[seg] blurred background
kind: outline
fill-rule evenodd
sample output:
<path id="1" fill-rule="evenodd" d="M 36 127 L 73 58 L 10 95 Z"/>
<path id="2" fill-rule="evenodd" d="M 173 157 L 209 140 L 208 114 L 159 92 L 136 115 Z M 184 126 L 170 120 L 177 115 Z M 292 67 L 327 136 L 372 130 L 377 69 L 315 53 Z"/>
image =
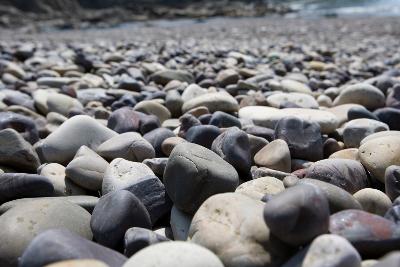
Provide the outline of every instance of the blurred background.
<path id="1" fill-rule="evenodd" d="M 117 27 L 122 24 L 132 22 L 162 19 L 195 19 L 199 21 L 213 17 L 261 17 L 265 16 L 314 17 L 368 16 L 398 16 L 400 12 L 400 0 L 264 0 L 0 0 L 0 27 L 14 29 L 18 28 L 30 31 L 38 31 L 72 29 Z"/>

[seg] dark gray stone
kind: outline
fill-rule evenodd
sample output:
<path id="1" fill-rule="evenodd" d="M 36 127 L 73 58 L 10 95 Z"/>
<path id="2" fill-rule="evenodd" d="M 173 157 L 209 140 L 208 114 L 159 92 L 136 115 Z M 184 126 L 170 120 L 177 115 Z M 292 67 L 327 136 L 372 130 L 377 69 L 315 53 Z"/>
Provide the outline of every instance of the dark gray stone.
<path id="1" fill-rule="evenodd" d="M 146 247 L 162 242 L 169 241 L 169 239 L 152 231 L 148 229 L 138 227 L 134 227 L 127 230 L 125 234 L 124 241 L 124 256 L 130 257 L 140 250 Z"/>
<path id="2" fill-rule="evenodd" d="M 218 127 L 211 125 L 200 125 L 198 126 L 194 126 L 189 129 L 185 136 L 186 140 L 189 142 L 197 144 L 209 149 L 210 149 L 213 142 L 216 138 L 220 135 L 221 131 Z"/>

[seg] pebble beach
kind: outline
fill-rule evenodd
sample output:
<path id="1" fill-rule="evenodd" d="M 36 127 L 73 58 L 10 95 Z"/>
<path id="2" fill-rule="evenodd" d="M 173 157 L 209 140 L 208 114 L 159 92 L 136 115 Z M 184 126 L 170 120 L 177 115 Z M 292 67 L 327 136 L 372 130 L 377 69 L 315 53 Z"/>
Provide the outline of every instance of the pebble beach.
<path id="1" fill-rule="evenodd" d="M 225 18 L 162 20 L 128 23 L 115 28 L 35 32 L 3 28 L 0 32 L 0 267 L 272 267 L 400 267 L 400 21 L 398 17 L 287 18 L 272 15 L 259 18 Z"/>

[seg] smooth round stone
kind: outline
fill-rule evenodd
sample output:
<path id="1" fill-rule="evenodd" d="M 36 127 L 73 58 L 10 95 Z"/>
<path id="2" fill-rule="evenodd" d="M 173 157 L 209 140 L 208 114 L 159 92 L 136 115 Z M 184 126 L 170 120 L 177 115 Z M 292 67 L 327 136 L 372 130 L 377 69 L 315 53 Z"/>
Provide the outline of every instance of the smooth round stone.
<path id="1" fill-rule="evenodd" d="M 345 159 L 325 159 L 327 160 L 322 160 L 315 163 L 308 168 L 306 172 L 306 177 L 315 179 L 327 182 L 342 188 L 352 194 L 368 186 L 369 182 L 367 174 L 363 166 L 358 161 Z"/>
<path id="2" fill-rule="evenodd" d="M 269 105 L 269 106 L 277 108 L 279 108 L 286 102 L 292 103 L 299 107 L 303 108 L 318 109 L 319 107 L 318 102 L 315 100 L 316 99 L 308 94 L 298 93 L 278 93 L 276 94 L 272 94 L 271 96 L 267 97 L 267 101 Z"/>
<path id="3" fill-rule="evenodd" d="M 265 167 L 285 172 L 291 172 L 291 157 L 288 145 L 284 140 L 278 139 L 268 144 L 260 150 L 257 153 L 254 157 L 254 161 L 258 166 Z"/>
<path id="4" fill-rule="evenodd" d="M 382 108 L 375 111 L 374 114 L 378 117 L 380 121 L 387 124 L 391 130 L 400 130 L 400 125 L 399 127 L 398 122 L 400 119 L 400 110 L 396 108 L 395 108 L 385 107 L 387 108 Z"/>
<path id="5" fill-rule="evenodd" d="M 209 250 L 201 246 L 187 242 L 179 241 L 172 242 L 164 242 L 150 246 L 141 250 L 131 257 L 122 267 L 137 267 L 135 266 L 148 267 L 156 266 L 163 267 L 173 267 L 177 266 L 194 267 L 201 267 L 205 266 L 210 267 L 224 267 L 220 260 L 216 255 Z M 168 254 L 168 258 L 164 256 Z"/>
<path id="6" fill-rule="evenodd" d="M 40 166 L 40 162 L 37 154 L 31 145 L 31 144 L 24 140 L 24 138 L 16 131 L 12 129 L 5 129 L 0 131 L 0 164 L 5 165 L 16 168 L 19 170 L 34 172 Z"/>
<path id="7" fill-rule="evenodd" d="M 153 115 L 149 115 L 136 111 L 129 107 L 122 107 L 122 108 L 115 110 L 110 116 L 107 123 L 107 127 L 119 133 L 132 132 L 139 131 L 143 134 L 150 131 L 160 127 L 160 122 L 157 117 Z"/>
<path id="8" fill-rule="evenodd" d="M 217 75 L 216 80 L 216 81 L 220 86 L 225 87 L 228 85 L 237 83 L 239 79 L 239 74 L 233 69 L 228 69 L 220 71 Z"/>
<path id="9" fill-rule="evenodd" d="M 135 105 L 134 110 L 137 111 L 143 112 L 143 113 L 155 115 L 160 121 L 161 123 L 166 120 L 171 118 L 171 114 L 169 110 L 158 102 L 150 100 L 144 100 L 146 101 L 142 101 Z"/>
<path id="10" fill-rule="evenodd" d="M 361 141 L 360 145 L 362 145 L 366 143 L 368 141 L 379 138 L 384 137 L 394 136 L 395 137 L 399 136 L 400 138 L 400 131 L 390 131 L 392 130 L 388 131 L 378 132 L 370 135 L 366 137 Z"/>
<path id="11" fill-rule="evenodd" d="M 241 122 L 236 117 L 224 112 L 218 111 L 217 111 L 213 113 L 209 123 L 211 125 L 218 126 L 216 127 L 223 128 L 233 127 L 235 126 L 239 128 L 241 128 Z"/>
<path id="12" fill-rule="evenodd" d="M 194 126 L 189 129 L 186 134 L 185 137 L 188 142 L 193 143 L 200 145 L 209 149 L 211 149 L 213 141 L 221 134 L 221 130 L 217 127 L 212 125 L 197 125 L 199 126 Z"/>
<path id="13" fill-rule="evenodd" d="M 334 153 L 329 156 L 329 159 L 346 159 L 355 160 L 359 161 L 359 155 L 358 151 L 360 151 L 356 148 L 350 148 L 346 149 L 340 150 Z"/>
<path id="14" fill-rule="evenodd" d="M 400 257 L 400 253 L 399 251 L 395 251 L 386 255 L 374 265 L 372 266 L 375 267 L 395 267 L 399 265 Z"/>
<path id="15" fill-rule="evenodd" d="M 179 240 L 186 241 L 188 236 L 188 234 L 192 219 L 192 216 L 188 214 L 181 211 L 174 206 L 173 206 L 171 210 L 170 219 L 170 224 L 173 235 L 174 240 Z"/>
<path id="16" fill-rule="evenodd" d="M 281 87 L 282 91 L 287 92 L 291 92 L 291 93 L 295 92 L 299 93 L 310 94 L 312 93 L 310 87 L 305 84 L 298 81 L 293 80 L 289 79 L 283 79 L 281 83 Z"/>
<path id="17" fill-rule="evenodd" d="M 2 229 L 2 241 L 0 245 L 0 266 L 17 266 L 17 261 L 33 238 L 43 231 L 53 228 L 65 228 L 89 240 L 93 237 L 90 227 L 90 213 L 77 205 L 67 201 L 50 199 L 44 199 L 21 204 L 16 206 L 0 216 L 0 229 Z M 28 266 L 21 263 L 19 266 Z"/>
<path id="18" fill-rule="evenodd" d="M 329 96 L 322 94 L 324 95 L 321 95 L 317 97 L 317 101 L 318 105 L 322 107 L 326 107 L 329 108 L 333 106 L 333 102 L 331 98 Z"/>
<path id="19" fill-rule="evenodd" d="M 83 110 L 83 107 L 81 103 L 76 99 L 66 95 L 62 94 L 54 93 L 52 93 L 47 96 L 47 100 L 46 103 L 48 112 L 55 112 L 65 116 L 68 116 L 71 110 Z"/>
<path id="20" fill-rule="evenodd" d="M 59 164 L 55 163 L 51 163 L 49 164 L 45 164 L 40 170 L 40 175 L 48 178 L 54 187 L 54 196 L 80 195 L 85 195 L 86 191 L 82 188 L 66 177 L 65 167 Z"/>
<path id="21" fill-rule="evenodd" d="M 365 118 L 366 119 L 370 119 L 379 121 L 379 118 L 373 113 L 368 110 L 365 107 L 361 106 L 353 107 L 348 110 L 348 115 L 347 113 L 348 119 L 349 121 L 357 119 L 361 119 Z"/>
<path id="22" fill-rule="evenodd" d="M 385 186 L 385 192 L 388 197 L 392 200 L 395 200 L 399 195 L 400 197 L 400 166 L 394 165 L 387 167 L 385 171 L 385 182 L 384 180 Z"/>
<path id="23" fill-rule="evenodd" d="M 313 161 L 319 160 L 323 158 L 323 145 L 320 127 L 317 123 L 313 122 L 309 122 L 292 116 L 287 117 L 283 118 L 276 124 L 275 131 L 275 139 L 280 139 L 284 140 L 287 144 L 290 151 L 291 157 L 296 158 Z"/>
<path id="24" fill-rule="evenodd" d="M 162 242 L 169 241 L 167 238 L 152 231 L 148 229 L 137 227 L 132 227 L 126 231 L 124 238 L 124 256 L 130 257 L 136 253 L 140 250 L 158 243 Z"/>
<path id="25" fill-rule="evenodd" d="M 58 163 L 65 165 L 71 161 L 80 147 L 84 145 L 92 149 L 97 149 L 98 146 L 105 141 L 117 135 L 117 133 L 107 128 L 91 117 L 83 115 L 78 115 L 69 119 L 47 137 L 36 144 L 36 150 L 42 162 L 47 162 Z"/>
<path id="26" fill-rule="evenodd" d="M 50 197 L 43 197 L 27 198 L 23 198 L 10 201 L 5 203 L 0 206 L 0 215 L 20 204 L 28 203 L 30 202 L 44 199 L 44 200 L 48 199 L 49 200 L 59 200 L 57 199 L 68 201 L 81 207 L 91 213 L 97 203 L 99 198 L 92 196 L 82 195 L 78 195 L 80 196 L 72 196 Z"/>
<path id="27" fill-rule="evenodd" d="M 318 237 L 312 242 L 306 254 L 303 262 L 301 266 L 304 267 L 318 267 L 322 266 L 329 267 L 340 267 L 344 266 L 349 267 L 361 267 L 361 258 L 359 254 L 355 248 L 344 238 L 336 235 L 326 234 Z"/>
<path id="28" fill-rule="evenodd" d="M 184 82 L 191 83 L 195 80 L 192 74 L 186 71 L 180 70 L 161 70 L 159 71 L 154 73 L 150 76 L 150 80 L 153 81 L 158 84 L 164 85 L 164 86 L 170 82 L 170 81 L 175 80 Z"/>
<path id="29" fill-rule="evenodd" d="M 172 130 L 173 130 L 179 127 L 180 126 L 180 122 L 179 119 L 167 119 L 169 120 L 165 120 L 162 124 L 161 127 L 166 128 Z"/>
<path id="30" fill-rule="evenodd" d="M 353 148 L 351 147 L 359 148 L 361 140 L 370 135 L 374 133 L 384 131 L 388 131 L 390 127 L 384 123 L 375 120 L 369 119 L 354 119 L 356 120 L 349 121 L 344 127 L 343 133 L 343 137 L 344 143 L 347 148 Z"/>
<path id="31" fill-rule="evenodd" d="M 112 192 L 100 198 L 94 210 L 93 211 L 90 223 L 94 237 L 98 243 L 107 247 L 114 249 L 122 248 L 125 232 L 132 227 L 136 227 L 151 228 L 151 220 L 146 208 L 136 196 L 129 192 L 124 190 Z"/>
<path id="32" fill-rule="evenodd" d="M 247 134 L 243 131 L 236 127 L 231 127 L 218 136 L 212 143 L 211 150 L 217 154 L 223 159 L 234 167 L 241 177 L 242 176 L 247 177 L 249 174 L 251 166 L 251 156 L 249 148 L 249 139 Z"/>
<path id="33" fill-rule="evenodd" d="M 34 174 L 16 173 L 4 173 L 0 175 L 0 204 L 13 200 L 22 198 L 33 197 L 53 196 L 54 192 L 54 187 L 51 181 L 46 177 Z"/>
<path id="34" fill-rule="evenodd" d="M 102 194 L 105 195 L 108 193 L 122 189 L 126 189 L 135 184 L 144 177 L 149 176 L 154 176 L 154 174 L 150 168 L 146 165 L 142 163 L 128 161 L 121 158 L 118 158 L 111 161 L 104 174 L 103 182 L 102 187 Z"/>
<path id="35" fill-rule="evenodd" d="M 109 267 L 108 265 L 101 261 L 89 259 L 83 259 L 81 260 L 69 260 L 63 261 L 43 266 L 46 267 Z"/>
<path id="36" fill-rule="evenodd" d="M 175 147 L 176 146 L 181 143 L 187 142 L 186 140 L 180 137 L 170 137 L 166 139 L 162 142 L 161 148 L 162 152 L 167 156 L 169 156 L 172 151 Z"/>
<path id="37" fill-rule="evenodd" d="M 364 258 L 373 258 L 381 256 L 390 251 L 395 250 L 398 248 L 400 241 L 400 232 L 396 224 L 380 216 L 359 210 L 345 210 L 331 215 L 330 222 L 329 231 L 333 234 L 339 235 L 345 238 L 352 243 L 352 244 Z"/>
<path id="38" fill-rule="evenodd" d="M 176 136 L 171 130 L 164 128 L 158 128 L 146 133 L 143 137 L 146 140 L 152 145 L 155 151 L 155 155 L 156 157 L 160 157 L 164 156 L 161 149 L 161 146 L 164 140 L 171 137 L 175 137 Z"/>
<path id="39" fill-rule="evenodd" d="M 378 260 L 364 260 L 363 262 L 362 260 L 361 267 L 371 267 L 375 265 L 377 262 L 378 264 Z"/>
<path id="40" fill-rule="evenodd" d="M 207 90 L 204 88 L 203 88 L 196 84 L 190 84 L 190 85 L 186 87 L 182 94 L 182 99 L 185 103 L 186 102 L 201 95 L 207 94 Z M 208 111 L 207 113 L 209 113 Z"/>
<path id="41" fill-rule="evenodd" d="M 338 118 L 332 113 L 328 111 L 313 109 L 290 108 L 282 109 L 277 109 L 272 107 L 254 106 L 248 106 L 240 109 L 239 112 L 239 118 L 252 120 L 255 125 L 261 126 L 269 128 L 274 128 L 280 119 L 289 116 L 294 116 L 309 122 L 315 122 L 319 124 L 321 128 L 321 132 L 325 134 L 331 133 L 335 131 L 339 123 Z"/>
<path id="42" fill-rule="evenodd" d="M 243 194 L 256 200 L 260 200 L 266 195 L 276 195 L 285 190 L 284 185 L 282 181 L 276 178 L 272 177 L 261 177 L 256 179 L 255 179 L 241 184 L 235 191 L 237 193 Z"/>
<path id="43" fill-rule="evenodd" d="M 360 146 L 359 151 L 359 156 L 361 162 L 371 174 L 373 177 L 382 182 L 384 182 L 385 176 L 385 172 L 386 168 L 392 165 L 400 165 L 400 136 L 395 136 L 390 136 L 375 138 L 366 142 Z"/>
<path id="44" fill-rule="evenodd" d="M 77 152 L 73 160 L 66 166 L 65 171 L 66 176 L 70 179 L 75 183 L 83 188 L 94 191 L 99 191 L 102 187 L 103 177 L 106 170 L 109 164 L 105 160 L 92 150 L 86 146 L 82 146 Z"/>
<path id="45" fill-rule="evenodd" d="M 204 115 L 211 115 L 207 107 L 203 106 L 199 106 L 199 107 L 194 108 L 186 112 L 187 113 L 192 115 L 198 118 L 199 118 Z"/>
<path id="46" fill-rule="evenodd" d="M 358 191 L 354 194 L 354 198 L 358 200 L 362 207 L 364 211 L 382 216 L 386 215 L 385 214 L 392 205 L 392 203 L 388 196 L 386 196 L 383 192 L 376 189 L 370 188 L 365 188 L 359 191 Z"/>
<path id="47" fill-rule="evenodd" d="M 289 188 L 277 195 L 267 202 L 264 208 L 264 219 L 272 234 L 276 236 L 283 241 L 288 244 L 296 246 L 303 245 L 310 241 L 318 235 L 328 232 L 329 222 L 329 203 L 323 191 L 316 186 L 309 184 L 300 184 Z"/>
<path id="48" fill-rule="evenodd" d="M 146 159 L 153 158 L 155 157 L 155 153 L 154 149 L 150 143 L 146 140 L 139 134 L 134 132 L 127 132 L 116 136 L 109 139 L 100 145 L 97 149 L 97 153 L 102 157 L 109 161 L 111 161 L 116 158 L 122 158 L 131 161 L 137 162 L 141 162 Z"/>
<path id="49" fill-rule="evenodd" d="M 339 95 L 334 101 L 334 106 L 350 103 L 360 104 L 366 108 L 371 110 L 385 106 L 385 95 L 377 88 L 373 86 L 366 83 L 358 83 L 360 84 L 355 84 L 347 87 L 341 91 Z"/>
<path id="50" fill-rule="evenodd" d="M 166 189 L 174 204 L 181 210 L 192 215 L 204 201 L 209 197 L 215 194 L 234 191 L 238 185 L 239 181 L 238 174 L 234 168 L 215 153 L 208 149 L 198 145 L 190 143 L 182 143 L 175 147 L 170 156 L 164 174 L 164 182 Z"/>
<path id="51" fill-rule="evenodd" d="M 182 107 L 182 112 L 185 113 L 190 110 L 197 107 L 202 106 L 206 106 L 211 113 L 216 111 L 231 112 L 235 112 L 239 110 L 239 105 L 236 99 L 229 94 L 224 91 L 219 92 L 203 94 L 194 98 L 185 101 Z"/>
<path id="52" fill-rule="evenodd" d="M 298 179 L 289 186 L 293 186 L 298 183 L 301 184 L 311 184 L 316 186 L 324 192 L 327 198 L 329 203 L 330 213 L 332 214 L 342 210 L 351 209 L 362 209 L 361 204 L 349 193 L 343 189 L 339 187 L 329 183 L 322 181 L 314 179 L 306 178 Z"/>
<path id="53" fill-rule="evenodd" d="M 25 251 L 20 259 L 19 266 L 22 267 L 42 267 L 49 264 L 67 260 L 86 260 L 88 259 L 97 260 L 111 267 L 121 267 L 127 259 L 124 255 L 86 239 L 67 229 L 52 229 L 43 232 L 34 238 Z M 88 267 L 92 265 L 85 265 L 85 267 Z"/>
<path id="54" fill-rule="evenodd" d="M 267 266 L 280 266 L 287 257 L 288 250 L 286 246 L 273 235 L 263 220 L 262 211 L 264 206 L 263 202 L 259 201 L 238 193 L 226 193 L 215 195 L 207 199 L 196 213 L 193 218 L 189 233 L 189 240 L 213 251 L 221 260 L 225 267 L 244 266 L 252 266 L 256 267 Z"/>

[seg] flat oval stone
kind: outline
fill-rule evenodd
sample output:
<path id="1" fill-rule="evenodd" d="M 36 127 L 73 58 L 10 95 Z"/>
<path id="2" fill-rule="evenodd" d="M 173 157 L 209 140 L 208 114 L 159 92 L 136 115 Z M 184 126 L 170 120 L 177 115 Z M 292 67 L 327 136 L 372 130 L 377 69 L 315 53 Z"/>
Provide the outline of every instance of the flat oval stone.
<path id="1" fill-rule="evenodd" d="M 126 231 L 124 238 L 124 256 L 130 257 L 136 253 L 140 250 L 152 245 L 162 242 L 169 241 L 167 238 L 152 231 L 148 229 L 137 227 L 132 227 Z"/>
<path id="2" fill-rule="evenodd" d="M 283 81 L 282 79 L 281 85 L 282 91 L 289 92 L 295 92 L 300 93 L 311 94 L 311 89 L 305 84 L 301 82 L 294 80 L 288 79 L 284 79 Z"/>
<path id="3" fill-rule="evenodd" d="M 395 136 L 390 136 L 375 138 L 366 142 L 360 146 L 359 151 L 359 156 L 361 162 L 371 174 L 375 178 L 384 183 L 385 176 L 385 172 L 386 168 L 392 165 L 400 165 L 400 136 L 394 135 Z"/>
<path id="4" fill-rule="evenodd" d="M 161 71 L 156 72 L 150 76 L 150 80 L 151 80 L 158 84 L 165 85 L 171 81 L 176 80 L 184 82 L 191 83 L 195 80 L 192 74 L 186 71 L 180 70 L 159 70 Z"/>
<path id="5" fill-rule="evenodd" d="M 121 267 L 127 259 L 124 255 L 86 239 L 67 229 L 52 229 L 43 232 L 35 237 L 26 249 L 20 259 L 19 267 L 42 267 L 48 264 L 54 263 L 66 260 L 93 259 L 103 262 L 111 267 Z"/>
<path id="6" fill-rule="evenodd" d="M 379 108 L 385 105 L 385 97 L 383 93 L 377 88 L 369 84 L 365 83 L 360 83 L 349 86 L 340 92 L 339 96 L 334 100 L 334 105 L 339 105 L 343 104 L 352 103 L 359 104 L 369 109 L 374 109 Z"/>
<path id="7" fill-rule="evenodd" d="M 127 132 L 116 136 L 109 139 L 103 143 L 97 148 L 97 152 L 99 155 L 107 160 L 111 161 L 116 158 L 122 158 L 131 161 L 137 162 L 141 162 L 146 159 L 155 157 L 155 153 L 154 149 L 151 144 L 140 135 L 140 134 L 132 132 Z"/>
<path id="8" fill-rule="evenodd" d="M 306 177 L 315 179 L 327 182 L 342 188 L 352 194 L 368 186 L 369 182 L 367 174 L 363 166 L 358 161 L 345 159 L 325 159 L 317 162 L 310 166 L 306 171 Z"/>
<path id="9" fill-rule="evenodd" d="M 396 224 L 380 216 L 359 210 L 345 210 L 331 215 L 329 230 L 332 234 L 340 235 L 350 241 L 363 257 L 371 258 L 378 257 L 392 250 L 396 250 L 400 243 L 400 232 Z"/>
<path id="10" fill-rule="evenodd" d="M 224 112 L 218 111 L 217 111 L 212 114 L 209 124 L 212 125 L 216 126 L 220 128 L 236 127 L 241 128 L 241 122 L 236 117 Z"/>
<path id="11" fill-rule="evenodd" d="M 131 193 L 125 190 L 112 192 L 102 197 L 101 197 L 93 211 L 90 223 L 94 237 L 98 243 L 107 247 L 114 249 L 119 249 L 123 247 L 123 241 L 125 233 L 130 227 L 138 227 L 151 228 L 151 224 L 150 217 L 145 207 L 137 197 Z"/>
<path id="12" fill-rule="evenodd" d="M 331 133 L 335 131 L 339 123 L 338 118 L 332 113 L 328 111 L 313 109 L 290 108 L 282 109 L 277 109 L 272 107 L 254 106 L 248 106 L 240 109 L 239 112 L 239 118 L 252 120 L 255 125 L 261 126 L 269 128 L 274 128 L 279 120 L 287 116 L 294 116 L 309 122 L 315 122 L 319 124 L 321 128 L 321 132 L 327 134 Z"/>
<path id="13" fill-rule="evenodd" d="M 194 243 L 198 244 L 211 250 L 220 258 L 225 267 L 246 266 L 262 267 L 265 266 L 279 266 L 286 260 L 289 255 L 289 249 L 273 235 L 265 223 L 263 219 L 262 211 L 264 206 L 263 202 L 253 199 L 242 194 L 234 193 L 225 193 L 212 196 L 204 202 L 194 216 L 189 231 L 189 240 Z"/>
<path id="14" fill-rule="evenodd" d="M 171 114 L 169 110 L 158 102 L 150 100 L 144 100 L 135 105 L 134 110 L 137 111 L 143 112 L 143 113 L 155 115 L 160 121 L 161 123 L 165 121 L 166 120 L 171 118 Z"/>
<path id="15" fill-rule="evenodd" d="M 309 184 L 299 184 L 285 190 L 272 198 L 265 204 L 264 211 L 264 219 L 271 233 L 286 243 L 295 246 L 303 245 L 310 241 L 318 235 L 328 232 L 329 222 L 329 206 L 328 201 L 324 193 L 316 186 Z"/>
<path id="16" fill-rule="evenodd" d="M 83 259 L 81 260 L 71 260 L 59 261 L 59 262 L 43 266 L 46 267 L 109 267 L 108 265 L 101 261 L 90 259 Z"/>
<path id="17" fill-rule="evenodd" d="M 43 176 L 33 174 L 15 173 L 4 173 L 0 175 L 0 204 L 13 200 L 23 198 L 32 197 L 36 197 L 53 196 L 54 192 L 54 187 L 50 180 Z"/>
<path id="18" fill-rule="evenodd" d="M 232 166 L 210 150 L 198 145 L 190 143 L 182 143 L 175 147 L 170 156 L 164 174 L 164 182 L 166 189 L 174 204 L 181 210 L 188 213 L 193 214 L 204 201 L 209 197 L 215 194 L 234 191 L 238 185 L 239 181 L 238 175 L 236 171 Z"/>
<path id="19" fill-rule="evenodd" d="M 208 108 L 210 112 L 220 111 L 227 112 L 234 112 L 238 111 L 239 107 L 237 100 L 227 93 L 222 91 L 222 92 L 211 93 L 203 94 L 184 102 L 182 108 L 182 112 L 185 113 L 192 109 L 200 106 L 204 106 Z"/>
<path id="20" fill-rule="evenodd" d="M 109 129 L 91 117 L 83 115 L 78 115 L 69 119 L 47 137 L 36 144 L 36 150 L 42 162 L 46 162 L 59 163 L 65 165 L 72 160 L 79 148 L 84 145 L 92 149 L 96 149 L 103 142 L 117 135 L 117 133 Z"/>
<path id="21" fill-rule="evenodd" d="M 361 267 L 361 258 L 359 254 L 355 248 L 344 238 L 340 236 L 328 234 L 318 236 L 313 242 L 312 242 L 306 254 L 303 262 L 301 266 L 304 267 L 317 267 L 321 266 L 332 267 L 339 267 L 343 266 L 350 267 Z"/>
<path id="22" fill-rule="evenodd" d="M 350 149 L 346 149 L 340 150 L 334 153 L 329 156 L 329 159 L 346 159 L 355 160 L 359 161 L 359 155 L 358 151 L 360 151 L 356 148 L 348 148 Z"/>
<path id="23" fill-rule="evenodd" d="M 141 250 L 130 258 L 122 267 L 137 267 L 135 266 L 148 267 L 156 266 L 163 267 L 172 267 L 180 265 L 188 267 L 197 267 L 201 266 L 214 267 L 224 267 L 220 260 L 216 255 L 209 250 L 199 245 L 187 242 L 177 241 L 172 242 L 164 242 L 150 246 Z M 168 258 L 164 256 L 168 254 Z"/>
<path id="24" fill-rule="evenodd" d="M 16 206 L 0 216 L 0 229 L 2 229 L 2 241 L 0 245 L 0 265 L 5 266 L 17 266 L 18 257 L 20 257 L 32 239 L 40 233 L 51 228 L 62 228 L 67 229 L 87 239 L 91 240 L 92 234 L 90 227 L 90 213 L 77 205 L 67 201 L 50 199 L 43 199 L 19 205 Z"/>
<path id="25" fill-rule="evenodd" d="M 384 131 L 375 133 L 370 135 L 366 137 L 361 141 L 360 145 L 362 145 L 368 141 L 379 138 L 383 137 L 394 136 L 400 136 L 400 131 L 395 131 L 389 130 L 391 131 Z"/>

